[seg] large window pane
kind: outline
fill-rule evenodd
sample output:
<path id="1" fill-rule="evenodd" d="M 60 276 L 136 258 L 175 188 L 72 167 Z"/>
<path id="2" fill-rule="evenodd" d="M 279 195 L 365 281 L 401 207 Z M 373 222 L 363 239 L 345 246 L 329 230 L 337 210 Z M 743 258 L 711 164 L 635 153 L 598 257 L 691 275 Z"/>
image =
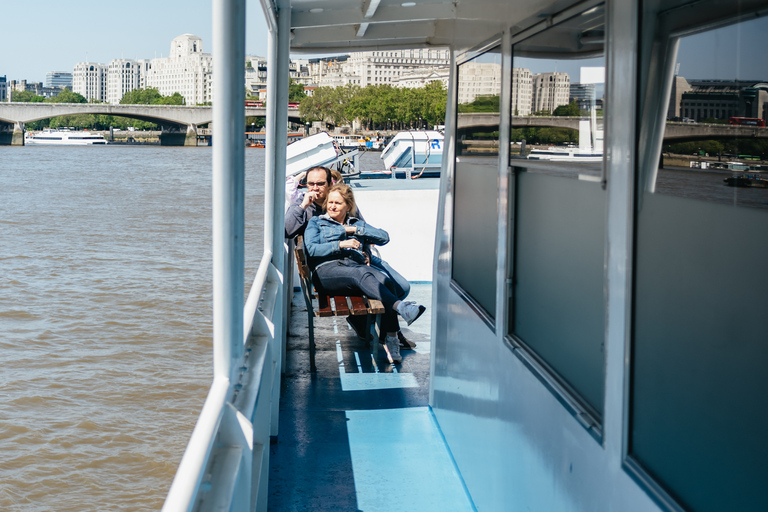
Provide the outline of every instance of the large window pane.
<path id="1" fill-rule="evenodd" d="M 590 418 L 597 431 L 603 414 L 605 363 L 604 345 L 605 319 L 604 277 L 606 196 L 601 184 L 603 153 L 603 109 L 605 66 L 603 47 L 604 7 L 599 6 L 514 45 L 513 52 L 512 116 L 510 163 L 514 168 L 514 205 L 509 225 L 513 228 L 512 293 L 509 299 L 509 332 L 536 363 L 540 375 L 560 393 L 568 394 L 567 403 L 580 406 L 573 413 Z"/>
<path id="2" fill-rule="evenodd" d="M 632 348 L 630 458 L 686 508 L 699 511 L 768 510 L 768 496 L 763 489 L 768 478 L 768 411 L 766 404 L 768 353 L 768 272 L 761 270 L 768 258 L 768 188 L 763 188 L 768 154 L 768 129 L 762 127 L 768 114 L 768 59 L 763 49 L 768 22 L 762 18 L 680 38 L 667 115 L 661 154 L 650 158 L 659 165 L 638 177 L 634 332 Z"/>
<path id="3" fill-rule="evenodd" d="M 458 137 L 455 167 L 454 192 L 453 266 L 452 273 L 454 282 L 475 301 L 489 318 L 495 317 L 498 224 L 499 126 L 500 121 L 499 110 L 501 90 L 501 69 L 500 48 L 496 47 L 460 65 L 458 71 Z"/>

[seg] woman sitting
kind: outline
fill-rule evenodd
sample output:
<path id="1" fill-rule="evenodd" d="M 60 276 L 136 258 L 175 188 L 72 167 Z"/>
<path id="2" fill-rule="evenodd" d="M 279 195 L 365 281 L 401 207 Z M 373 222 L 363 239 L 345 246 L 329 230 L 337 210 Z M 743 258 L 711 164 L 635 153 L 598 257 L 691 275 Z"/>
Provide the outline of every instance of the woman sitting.
<path id="1" fill-rule="evenodd" d="M 326 213 L 310 219 L 305 232 L 304 242 L 309 264 L 317 285 L 330 295 L 362 295 L 382 301 L 385 309 L 381 327 L 386 333 L 385 342 L 393 362 L 402 362 L 397 334 L 399 330 L 397 314 L 403 317 L 410 326 L 427 308 L 414 302 L 397 300 L 395 282 L 385 273 L 371 266 L 369 258 L 363 249 L 365 245 L 385 245 L 390 240 L 387 232 L 369 225 L 348 213 L 356 211 L 353 191 L 348 185 L 338 184 L 331 188 L 327 196 L 325 207 Z"/>

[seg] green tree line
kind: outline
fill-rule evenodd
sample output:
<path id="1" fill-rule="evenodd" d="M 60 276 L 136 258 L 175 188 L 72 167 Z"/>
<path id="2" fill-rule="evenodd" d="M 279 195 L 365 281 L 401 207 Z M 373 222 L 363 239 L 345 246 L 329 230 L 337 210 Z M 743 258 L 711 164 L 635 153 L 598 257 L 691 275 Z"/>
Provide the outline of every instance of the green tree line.
<path id="1" fill-rule="evenodd" d="M 337 126 L 350 124 L 355 119 L 360 120 L 366 129 L 400 129 L 432 126 L 444 123 L 447 92 L 441 81 L 434 81 L 420 88 L 399 88 L 384 84 L 362 87 L 351 84 L 340 87 L 318 87 L 311 97 L 302 98 L 299 109 L 304 122 L 321 121 Z"/>

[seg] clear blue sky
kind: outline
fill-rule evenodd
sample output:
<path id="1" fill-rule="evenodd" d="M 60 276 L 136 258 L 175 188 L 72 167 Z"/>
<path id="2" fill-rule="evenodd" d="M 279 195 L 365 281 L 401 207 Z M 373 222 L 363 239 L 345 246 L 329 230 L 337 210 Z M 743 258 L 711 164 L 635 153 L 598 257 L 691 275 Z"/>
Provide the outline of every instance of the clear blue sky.
<path id="1" fill-rule="evenodd" d="M 116 58 L 153 58 L 168 55 L 172 38 L 189 32 L 202 38 L 205 53 L 212 53 L 211 0 L 132 0 L 117 2 L 113 0 L 98 1 L 70 0 L 0 0 L 0 76 L 4 75 L 10 80 L 44 81 L 48 71 L 71 71 L 77 62 L 88 60 L 105 64 Z M 246 14 L 246 54 L 267 56 L 267 31 L 263 13 L 258 1 L 248 0 Z"/>

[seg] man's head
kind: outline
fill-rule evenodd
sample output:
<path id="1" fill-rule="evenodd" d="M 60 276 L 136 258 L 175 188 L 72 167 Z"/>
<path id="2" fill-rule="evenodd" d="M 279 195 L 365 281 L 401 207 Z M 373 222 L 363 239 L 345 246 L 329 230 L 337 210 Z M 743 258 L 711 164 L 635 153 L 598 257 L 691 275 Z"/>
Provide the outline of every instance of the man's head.
<path id="1" fill-rule="evenodd" d="M 321 205 L 325 202 L 331 183 L 331 170 L 325 167 L 319 166 L 310 169 L 307 173 L 307 186 L 308 192 L 314 192 L 316 195 L 313 200 L 316 204 Z"/>

